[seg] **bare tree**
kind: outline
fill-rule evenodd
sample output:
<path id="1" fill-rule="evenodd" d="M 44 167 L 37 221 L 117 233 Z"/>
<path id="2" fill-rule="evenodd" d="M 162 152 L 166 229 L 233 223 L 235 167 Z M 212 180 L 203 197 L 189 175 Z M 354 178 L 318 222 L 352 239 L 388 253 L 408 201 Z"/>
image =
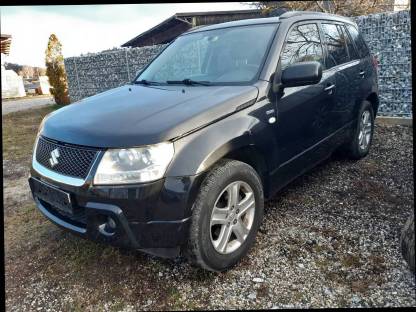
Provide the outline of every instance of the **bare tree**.
<path id="1" fill-rule="evenodd" d="M 390 0 L 324 0 L 320 1 L 270 1 L 254 2 L 250 4 L 262 10 L 267 15 L 273 15 L 273 11 L 277 9 L 295 10 L 304 11 L 306 10 L 311 11 L 315 11 L 336 14 L 347 16 L 355 16 L 364 15 L 383 12 L 393 10 L 394 1 Z"/>
<path id="2" fill-rule="evenodd" d="M 46 74 L 46 68 L 39 67 L 35 67 L 33 68 L 34 70 L 34 78 L 38 78 L 37 79 L 41 76 L 45 76 Z"/>
<path id="3" fill-rule="evenodd" d="M 18 74 L 21 76 L 23 76 L 25 78 L 32 78 L 34 75 L 34 71 L 33 67 L 27 65 L 23 65 L 21 70 L 20 70 Z"/>

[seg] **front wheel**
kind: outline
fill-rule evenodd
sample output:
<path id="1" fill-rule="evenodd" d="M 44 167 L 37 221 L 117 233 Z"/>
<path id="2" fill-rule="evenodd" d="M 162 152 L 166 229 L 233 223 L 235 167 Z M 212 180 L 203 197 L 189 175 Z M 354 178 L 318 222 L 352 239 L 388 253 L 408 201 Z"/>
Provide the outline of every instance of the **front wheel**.
<path id="1" fill-rule="evenodd" d="M 257 231 L 260 225 L 263 214 L 264 199 L 261 181 L 255 170 L 245 163 L 233 160 L 223 160 L 218 163 L 209 173 L 203 182 L 193 208 L 188 247 L 187 251 L 189 260 L 203 268 L 212 271 L 223 271 L 235 265 L 248 251 L 254 242 Z"/>

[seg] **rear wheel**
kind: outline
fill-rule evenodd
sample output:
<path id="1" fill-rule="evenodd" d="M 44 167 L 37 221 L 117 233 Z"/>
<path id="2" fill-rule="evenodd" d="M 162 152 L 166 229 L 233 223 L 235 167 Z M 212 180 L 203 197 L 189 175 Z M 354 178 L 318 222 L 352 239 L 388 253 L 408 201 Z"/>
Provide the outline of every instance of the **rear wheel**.
<path id="1" fill-rule="evenodd" d="M 213 271 L 222 271 L 228 269 L 237 263 L 247 252 L 254 242 L 263 214 L 264 201 L 261 181 L 255 170 L 247 164 L 233 160 L 225 160 L 218 163 L 210 172 L 203 182 L 196 200 L 193 206 L 193 210 L 188 247 L 188 257 L 192 263 L 196 264 L 205 269 Z"/>
<path id="2" fill-rule="evenodd" d="M 374 126 L 374 114 L 372 106 L 370 102 L 364 101 L 362 104 L 358 114 L 358 119 L 354 126 L 352 130 L 352 134 L 349 141 L 343 146 L 341 150 L 345 152 L 350 158 L 355 159 L 360 159 L 364 157 L 368 154 L 372 141 Z"/>

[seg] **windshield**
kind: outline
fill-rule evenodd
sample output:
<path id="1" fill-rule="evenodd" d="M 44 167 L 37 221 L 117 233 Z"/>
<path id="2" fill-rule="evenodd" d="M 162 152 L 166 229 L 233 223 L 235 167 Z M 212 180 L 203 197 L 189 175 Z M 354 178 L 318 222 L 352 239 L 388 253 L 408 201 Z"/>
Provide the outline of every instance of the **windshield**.
<path id="1" fill-rule="evenodd" d="M 276 23 L 225 28 L 198 32 L 180 36 L 161 53 L 139 76 L 135 82 L 167 84 L 165 83 L 185 83 L 190 84 L 194 83 L 207 84 L 243 83 L 252 81 L 258 74 L 276 29 Z"/>

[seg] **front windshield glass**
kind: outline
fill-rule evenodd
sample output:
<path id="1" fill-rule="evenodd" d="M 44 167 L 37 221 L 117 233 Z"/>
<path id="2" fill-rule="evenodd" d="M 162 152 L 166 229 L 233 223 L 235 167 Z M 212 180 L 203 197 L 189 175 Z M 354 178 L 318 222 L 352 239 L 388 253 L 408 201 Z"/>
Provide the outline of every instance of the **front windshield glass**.
<path id="1" fill-rule="evenodd" d="M 159 55 L 137 78 L 136 82 L 144 81 L 148 83 L 180 83 L 184 81 L 200 82 L 210 84 L 241 83 L 252 81 L 260 70 L 268 48 L 276 29 L 276 24 L 264 24 L 260 25 L 241 26 L 203 31 L 180 36 Z"/>

